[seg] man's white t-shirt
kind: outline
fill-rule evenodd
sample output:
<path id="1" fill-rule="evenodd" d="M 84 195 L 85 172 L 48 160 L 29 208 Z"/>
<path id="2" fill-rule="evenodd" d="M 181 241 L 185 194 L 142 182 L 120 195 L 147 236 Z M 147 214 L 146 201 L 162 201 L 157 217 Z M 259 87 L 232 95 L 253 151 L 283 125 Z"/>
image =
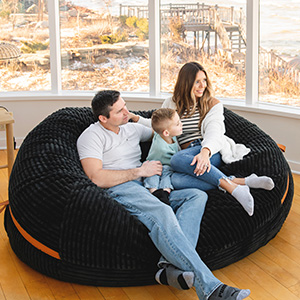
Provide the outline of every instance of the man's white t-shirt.
<path id="1" fill-rule="evenodd" d="M 152 129 L 136 123 L 128 123 L 120 126 L 119 134 L 117 134 L 112 131 L 105 128 L 98 121 L 85 129 L 78 139 L 77 142 L 77 147 L 80 159 L 81 160 L 85 158 L 95 158 L 101 160 L 103 165 L 103 169 L 122 170 L 135 168 L 141 166 L 141 153 L 140 142 L 151 140 L 152 133 Z"/>

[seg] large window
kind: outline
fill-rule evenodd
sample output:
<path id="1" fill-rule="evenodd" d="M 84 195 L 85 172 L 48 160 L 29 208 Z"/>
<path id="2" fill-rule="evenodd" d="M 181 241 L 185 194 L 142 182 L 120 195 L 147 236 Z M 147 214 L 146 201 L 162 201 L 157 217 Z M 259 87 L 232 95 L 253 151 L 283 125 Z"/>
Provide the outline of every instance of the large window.
<path id="1" fill-rule="evenodd" d="M 201 2 L 193 0 L 126 0 L 120 4 L 121 1 L 101 0 L 9 0 L 1 0 L 0 5 L 0 26 L 1 42 L 17 48 L 22 56 L 0 58 L 0 92 L 22 91 L 27 92 L 35 91 L 56 93 L 78 91 L 93 92 L 100 89 L 116 89 L 122 91 L 160 97 L 161 93 L 172 92 L 179 69 L 185 62 L 196 60 L 205 66 L 213 83 L 217 98 L 238 99 L 250 104 L 257 100 L 263 102 L 278 103 L 287 105 L 300 106 L 299 62 L 300 58 L 300 21 L 299 16 L 300 2 L 280 0 L 274 1 L 260 0 L 260 9 L 252 9 L 258 6 L 259 0 L 208 0 Z M 254 32 L 249 31 L 250 26 Z"/>
<path id="2" fill-rule="evenodd" d="M 142 0 L 138 6 L 135 5 L 131 6 L 126 4 L 126 1 L 119 5 L 109 1 L 86 1 L 75 0 L 70 3 L 70 0 L 60 7 L 60 26 L 61 42 L 62 64 L 62 88 L 65 90 L 95 90 L 107 88 L 124 91 L 149 92 L 149 46 L 148 11 L 147 2 Z"/>
<path id="3" fill-rule="evenodd" d="M 168 0 L 161 0 L 161 46 L 162 52 L 161 59 L 162 69 L 161 73 L 162 91 L 172 92 L 177 75 L 180 68 L 186 62 L 196 60 L 202 64 L 207 71 L 212 82 L 217 97 L 240 99 L 245 99 L 245 69 L 246 47 L 246 15 L 245 11 L 246 1 L 226 1 L 216 1 L 208 0 L 204 3 L 194 2 L 186 0 L 178 1 L 170 3 Z"/>
<path id="4" fill-rule="evenodd" d="M 49 26 L 48 18 L 47 1 L 43 0 L 38 1 L 14 0 L 7 1 L 1 0 L 0 6 L 0 92 L 7 91 L 43 91 L 51 89 L 50 70 Z M 21 51 L 21 56 L 18 55 L 17 51 Z"/>
<path id="5" fill-rule="evenodd" d="M 290 1 L 276 1 L 260 0 L 260 44 L 259 67 L 259 100 L 263 102 L 269 102 L 289 105 L 300 106 L 300 17 L 300 1 L 296 0 Z"/>

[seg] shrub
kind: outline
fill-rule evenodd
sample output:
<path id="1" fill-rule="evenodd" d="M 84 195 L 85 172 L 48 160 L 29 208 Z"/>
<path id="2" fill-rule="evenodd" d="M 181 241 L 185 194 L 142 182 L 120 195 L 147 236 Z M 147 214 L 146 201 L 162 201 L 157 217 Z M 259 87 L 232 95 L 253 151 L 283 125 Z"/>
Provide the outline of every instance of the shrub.
<path id="1" fill-rule="evenodd" d="M 1 10 L 0 13 L 0 17 L 4 19 L 8 19 L 10 15 L 10 12 L 7 10 Z"/>
<path id="2" fill-rule="evenodd" d="M 127 18 L 125 22 L 128 27 L 134 29 L 134 32 L 137 37 L 141 40 L 144 40 L 148 38 L 149 32 L 149 27 L 148 20 L 145 18 L 138 19 L 136 16 L 131 17 Z"/>
<path id="3" fill-rule="evenodd" d="M 104 44 L 112 44 L 120 42 L 124 42 L 128 40 L 128 37 L 126 33 L 116 32 L 118 33 L 116 33 L 109 35 L 104 35 L 100 36 L 101 43 Z"/>
<path id="4" fill-rule="evenodd" d="M 147 39 L 148 37 L 148 33 L 143 32 L 143 31 L 139 29 L 135 31 L 137 32 L 135 33 L 136 35 L 139 39 L 139 40 L 143 41 Z"/>
<path id="5" fill-rule="evenodd" d="M 137 27 L 136 23 L 138 19 L 136 16 L 133 16 L 126 19 L 126 25 L 131 28 L 135 28 Z"/>
<path id="6" fill-rule="evenodd" d="M 149 30 L 149 26 L 148 21 L 146 18 L 141 18 L 143 19 L 138 19 L 136 22 L 136 26 L 144 33 L 148 35 Z"/>
<path id="7" fill-rule="evenodd" d="M 182 36 L 184 33 L 184 28 L 182 20 L 178 17 L 173 18 L 169 19 L 169 26 L 171 33 L 171 35 L 174 41 L 178 41 L 182 40 Z"/>
<path id="8" fill-rule="evenodd" d="M 21 41 L 23 45 L 21 48 L 21 51 L 24 53 L 36 53 L 36 51 L 42 50 L 46 50 L 48 48 L 49 44 L 49 42 L 44 43 L 40 42 L 35 42 Z"/>
<path id="9" fill-rule="evenodd" d="M 123 26 L 126 25 L 127 16 L 125 15 L 121 15 L 119 18 L 120 22 Z"/>

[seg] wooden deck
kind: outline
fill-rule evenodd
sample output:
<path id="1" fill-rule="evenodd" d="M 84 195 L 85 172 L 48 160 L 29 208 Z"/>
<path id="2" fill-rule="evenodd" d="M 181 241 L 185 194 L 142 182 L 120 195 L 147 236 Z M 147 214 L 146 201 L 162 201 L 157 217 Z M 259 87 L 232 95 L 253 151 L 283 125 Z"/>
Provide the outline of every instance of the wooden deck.
<path id="1" fill-rule="evenodd" d="M 242 9 L 235 10 L 234 7 L 226 7 L 207 5 L 203 3 L 196 3 L 172 4 L 173 3 L 161 5 L 160 11 L 161 15 L 161 23 L 162 31 L 168 30 L 169 23 L 171 19 L 176 19 L 181 22 L 186 32 L 194 32 L 195 40 L 194 46 L 199 49 L 198 45 L 203 44 L 205 37 L 207 38 L 207 51 L 210 52 L 210 33 L 214 33 L 214 37 L 215 39 L 219 38 L 223 48 L 231 51 L 236 50 L 240 53 L 246 46 L 245 28 L 246 24 L 245 14 Z M 139 18 L 148 18 L 148 13 L 147 6 L 128 5 L 120 5 L 120 15 L 135 16 Z M 202 42 L 199 41 L 200 37 L 200 31 L 202 34 Z M 217 50 L 217 43 L 215 40 L 215 52 Z"/>
<path id="2" fill-rule="evenodd" d="M 187 42 L 186 37 L 189 32 L 193 34 L 194 46 L 196 50 L 206 52 L 208 56 L 215 54 L 220 50 L 225 58 L 239 70 L 245 71 L 246 49 L 246 18 L 245 13 L 242 8 L 226 7 L 215 5 L 207 5 L 204 3 L 184 3 L 173 4 L 172 3 L 162 5 L 160 10 L 161 16 L 161 31 L 166 33 L 169 29 L 169 24 L 171 19 L 180 21 L 185 31 L 183 34 L 183 40 Z M 272 70 L 282 75 L 289 77 L 294 81 L 296 85 L 300 84 L 300 70 L 289 63 L 272 51 L 268 51 L 260 47 L 259 63 L 261 70 L 267 73 Z M 135 5 L 120 5 L 120 15 L 133 16 L 140 18 L 148 18 L 148 7 Z M 220 49 L 220 43 L 223 47 Z"/>
<path id="3" fill-rule="evenodd" d="M 213 272 L 219 279 L 228 284 L 252 290 L 249 300 L 300 300 L 300 179 L 300 175 L 294 175 L 295 189 L 294 200 L 291 211 L 281 230 L 276 237 L 265 246 L 246 258 L 225 268 Z M 61 299 L 103 300 L 198 300 L 194 289 L 180 291 L 170 287 L 157 285 L 149 286 L 122 288 L 92 287 L 58 281 L 43 275 L 33 270 L 19 260 L 12 251 L 3 225 L 3 212 L 0 217 L 0 300 L 44 300 Z M 0 169 L 0 202 L 8 199 L 7 185 L 8 181 L 6 169 Z M 5 150 L 0 150 L 0 164 L 5 164 L 6 155 Z"/>

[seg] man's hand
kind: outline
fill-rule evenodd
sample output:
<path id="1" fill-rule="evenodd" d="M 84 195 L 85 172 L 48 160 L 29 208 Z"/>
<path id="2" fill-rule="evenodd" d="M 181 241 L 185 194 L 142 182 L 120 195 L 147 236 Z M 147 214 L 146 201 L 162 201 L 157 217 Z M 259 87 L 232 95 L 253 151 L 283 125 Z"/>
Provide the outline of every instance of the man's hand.
<path id="1" fill-rule="evenodd" d="M 101 160 L 93 158 L 88 158 L 80 160 L 86 174 L 94 183 L 100 187 L 105 188 L 109 188 L 116 185 L 121 184 L 128 181 L 135 180 L 141 177 L 149 177 L 155 175 L 161 175 L 162 171 L 162 165 L 160 161 L 147 161 L 143 163 L 141 167 L 131 169 L 123 170 L 109 170 L 101 168 L 103 165 Z"/>
<path id="2" fill-rule="evenodd" d="M 160 161 L 145 161 L 139 169 L 140 169 L 140 176 L 143 177 L 150 177 L 154 175 L 161 175 L 162 173 L 162 165 Z"/>

